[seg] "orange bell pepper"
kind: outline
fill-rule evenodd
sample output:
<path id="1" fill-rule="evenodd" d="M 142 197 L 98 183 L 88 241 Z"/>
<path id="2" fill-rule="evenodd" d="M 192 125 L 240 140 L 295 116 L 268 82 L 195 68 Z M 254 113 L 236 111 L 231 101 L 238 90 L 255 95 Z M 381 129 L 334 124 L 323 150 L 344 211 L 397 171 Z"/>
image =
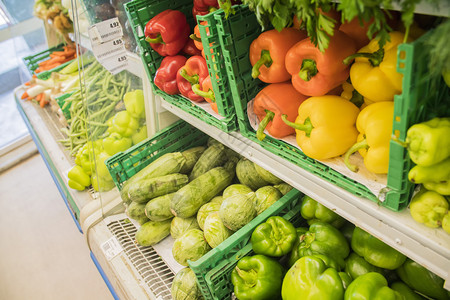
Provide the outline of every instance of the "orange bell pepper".
<path id="1" fill-rule="evenodd" d="M 359 17 L 355 17 L 349 22 L 345 22 L 340 25 L 339 30 L 345 33 L 349 36 L 354 40 L 356 45 L 356 49 L 358 50 L 363 47 L 369 43 L 369 38 L 367 32 L 371 23 L 375 20 L 372 18 L 367 22 L 363 20 L 359 21 Z"/>
<path id="2" fill-rule="evenodd" d="M 209 103 L 213 111 L 219 114 L 217 104 L 215 100 L 215 97 L 210 76 L 208 76 L 201 82 L 201 86 L 200 84 L 196 84 L 192 86 L 192 91 L 196 94 L 203 98 Z"/>
<path id="3" fill-rule="evenodd" d="M 292 76 L 292 84 L 300 93 L 310 96 L 322 96 L 343 83 L 349 76 L 349 67 L 342 62 L 347 56 L 356 53 L 356 48 L 355 43 L 349 36 L 342 32 L 336 30 L 330 40 L 329 46 L 323 53 L 317 48 L 314 45 L 309 38 L 303 40 L 294 45 L 287 53 L 285 61 L 286 69 Z"/>
<path id="4" fill-rule="evenodd" d="M 263 140 L 265 137 L 264 131 L 266 128 L 272 137 L 281 138 L 295 133 L 295 129 L 285 124 L 281 118 L 281 115 L 287 115 L 288 120 L 292 122 L 296 119 L 298 108 L 307 97 L 301 94 L 288 82 L 271 84 L 262 89 L 255 97 L 253 104 L 254 111 L 260 122 L 256 135 L 259 140 Z"/>
<path id="5" fill-rule="evenodd" d="M 289 80 L 290 76 L 285 67 L 285 56 L 288 51 L 293 45 L 307 37 L 305 32 L 292 28 L 284 28 L 281 32 L 274 29 L 263 32 L 251 43 L 249 53 L 250 61 L 253 67 L 252 70 L 252 78 L 258 78 L 265 83 L 277 83 Z"/>

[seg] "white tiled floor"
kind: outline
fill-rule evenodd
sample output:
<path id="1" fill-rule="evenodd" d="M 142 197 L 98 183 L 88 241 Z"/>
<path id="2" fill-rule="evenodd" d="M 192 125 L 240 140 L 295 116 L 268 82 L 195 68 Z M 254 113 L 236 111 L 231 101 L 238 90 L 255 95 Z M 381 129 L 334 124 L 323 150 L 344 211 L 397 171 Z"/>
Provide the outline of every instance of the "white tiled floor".
<path id="1" fill-rule="evenodd" d="M 0 238 L 1 242 L 0 253 L 0 299 L 16 300 L 31 299 L 60 300 L 113 299 L 107 287 L 96 268 L 90 257 L 88 248 L 84 237 L 78 230 L 40 155 L 36 154 L 18 165 L 0 174 Z"/>

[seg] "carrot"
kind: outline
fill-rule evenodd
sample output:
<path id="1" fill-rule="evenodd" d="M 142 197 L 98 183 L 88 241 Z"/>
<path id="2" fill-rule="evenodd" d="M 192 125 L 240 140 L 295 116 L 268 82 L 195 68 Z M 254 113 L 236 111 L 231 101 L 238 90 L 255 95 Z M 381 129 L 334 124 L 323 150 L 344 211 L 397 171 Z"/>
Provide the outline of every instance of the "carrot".
<path id="1" fill-rule="evenodd" d="M 31 84 L 30 81 L 24 83 L 25 86 L 29 86 Z"/>
<path id="2" fill-rule="evenodd" d="M 45 105 L 48 104 L 48 100 L 47 102 L 44 95 L 39 102 L 40 103 L 40 107 L 44 108 Z"/>
<path id="3" fill-rule="evenodd" d="M 43 93 L 39 93 L 41 94 L 38 94 L 35 98 L 37 102 L 40 102 L 43 96 L 44 96 Z"/>
<path id="4" fill-rule="evenodd" d="M 40 73 L 42 71 L 40 67 L 38 67 L 35 71 L 35 73 Z"/>
<path id="5" fill-rule="evenodd" d="M 29 97 L 28 93 L 26 92 L 28 91 L 26 91 L 22 94 L 21 99 L 25 99 Z"/>

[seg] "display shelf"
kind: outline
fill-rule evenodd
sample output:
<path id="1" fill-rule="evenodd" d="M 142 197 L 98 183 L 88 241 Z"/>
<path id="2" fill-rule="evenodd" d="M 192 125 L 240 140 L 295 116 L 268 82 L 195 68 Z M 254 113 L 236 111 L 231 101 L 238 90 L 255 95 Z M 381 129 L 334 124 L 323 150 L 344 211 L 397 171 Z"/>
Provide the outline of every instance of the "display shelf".
<path id="1" fill-rule="evenodd" d="M 171 300 L 170 289 L 174 274 L 155 251 L 152 247 L 143 247 L 136 244 L 134 237 L 137 230 L 136 226 L 131 222 L 125 214 L 120 213 L 100 220 L 87 231 L 87 240 L 93 255 L 97 258 L 98 264 L 103 272 L 102 276 L 105 278 L 105 282 L 109 282 L 110 286 L 107 286 L 121 299 L 134 299 Z"/>
<path id="2" fill-rule="evenodd" d="M 68 152 L 64 148 L 57 140 L 65 138 L 59 129 L 64 126 L 59 122 L 55 113 L 53 113 L 49 107 L 42 108 L 38 105 L 30 101 L 21 100 L 20 97 L 25 89 L 24 85 L 15 89 L 14 94 L 17 107 L 38 149 L 54 180 L 56 185 L 62 196 L 80 232 L 82 232 L 80 221 L 81 210 L 88 204 L 94 202 L 100 202 L 99 195 L 92 190 L 84 191 L 78 191 L 68 188 L 67 179 L 67 173 L 73 167 L 74 163 Z M 102 194 L 102 200 L 106 203 L 120 196 L 117 189 L 113 189 L 112 191 Z"/>
<path id="3" fill-rule="evenodd" d="M 162 106 L 173 113 L 240 154 L 253 161 L 296 188 L 334 211 L 356 225 L 360 227 L 446 280 L 445 288 L 450 290 L 450 235 L 441 229 L 432 229 L 414 221 L 407 208 L 400 212 L 394 212 L 381 206 L 374 202 L 354 195 L 311 173 L 283 159 L 264 149 L 254 142 L 245 138 L 239 132 L 226 133 L 195 118 L 178 108 L 162 100 Z"/>

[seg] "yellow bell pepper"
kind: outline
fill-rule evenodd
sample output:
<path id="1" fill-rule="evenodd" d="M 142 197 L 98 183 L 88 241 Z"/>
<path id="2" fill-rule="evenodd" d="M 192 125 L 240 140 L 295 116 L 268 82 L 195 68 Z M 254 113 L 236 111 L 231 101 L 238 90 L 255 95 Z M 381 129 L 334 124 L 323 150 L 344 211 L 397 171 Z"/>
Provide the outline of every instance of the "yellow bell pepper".
<path id="1" fill-rule="evenodd" d="M 351 171 L 358 172 L 358 167 L 349 163 L 349 159 L 350 155 L 357 151 L 364 157 L 364 164 L 368 171 L 379 174 L 388 174 L 389 158 L 389 148 L 392 131 L 394 108 L 394 102 L 390 101 L 385 101 L 383 102 L 377 102 L 368 106 L 362 110 L 358 116 L 356 123 L 356 126 L 359 132 L 357 143 L 352 146 L 346 153 L 344 159 L 347 166 Z"/>
<path id="2" fill-rule="evenodd" d="M 340 96 L 348 100 L 353 103 L 362 110 L 363 109 L 369 105 L 374 103 L 376 102 L 362 96 L 359 92 L 355 90 L 352 84 L 346 81 L 342 84 L 342 91 Z"/>
<path id="3" fill-rule="evenodd" d="M 397 51 L 398 45 L 402 43 L 404 38 L 404 34 L 399 32 L 389 32 L 390 40 L 383 48 L 379 48 L 378 40 L 373 40 L 367 45 L 362 48 L 355 54 L 346 58 L 343 63 L 349 63 L 352 59 L 356 59 L 350 70 L 350 77 L 353 87 L 364 97 L 376 102 L 385 101 L 393 101 L 394 95 L 402 93 L 402 84 L 403 74 L 396 71 L 397 63 Z"/>
<path id="4" fill-rule="evenodd" d="M 322 160 L 339 156 L 345 153 L 356 141 L 358 133 L 356 129 L 355 124 L 359 111 L 358 107 L 342 97 L 331 95 L 323 95 L 325 96 L 310 97 L 301 104 L 298 109 L 298 115 L 294 123 L 288 121 L 286 115 L 281 116 L 284 122 L 296 130 L 296 139 L 299 146 L 305 155 L 318 160 Z"/>

